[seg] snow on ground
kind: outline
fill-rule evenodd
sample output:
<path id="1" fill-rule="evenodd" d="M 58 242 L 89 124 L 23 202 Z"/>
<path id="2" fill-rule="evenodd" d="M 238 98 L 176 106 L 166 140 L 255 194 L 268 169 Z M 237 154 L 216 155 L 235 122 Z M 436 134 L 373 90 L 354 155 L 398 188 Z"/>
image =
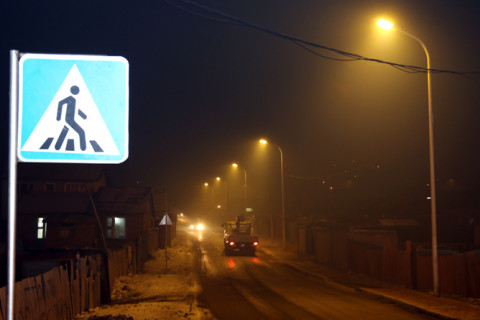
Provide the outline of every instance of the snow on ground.
<path id="1" fill-rule="evenodd" d="M 112 319 L 154 320 L 167 319 L 194 319 L 211 320 L 215 319 L 207 309 L 197 303 L 196 296 L 200 290 L 194 278 L 193 269 L 193 258 L 191 252 L 191 242 L 188 241 L 186 232 L 178 231 L 177 238 L 172 241 L 172 246 L 166 250 L 159 249 L 155 252 L 153 257 L 144 264 L 143 273 L 123 276 L 116 280 L 111 294 L 112 302 L 83 313 L 75 318 L 79 320 Z"/>

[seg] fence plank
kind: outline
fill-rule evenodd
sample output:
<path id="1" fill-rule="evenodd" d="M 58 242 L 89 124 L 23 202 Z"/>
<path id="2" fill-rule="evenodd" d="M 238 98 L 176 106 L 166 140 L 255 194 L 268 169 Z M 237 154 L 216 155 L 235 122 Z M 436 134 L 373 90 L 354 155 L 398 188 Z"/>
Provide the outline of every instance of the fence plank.
<path id="1" fill-rule="evenodd" d="M 40 320 L 47 319 L 46 314 L 46 305 L 44 292 L 44 288 L 41 275 L 33 277 L 33 279 L 35 283 L 35 288 L 37 300 L 36 303 L 38 307 L 38 319 Z"/>
<path id="2" fill-rule="evenodd" d="M 25 309 L 23 295 L 23 281 L 21 281 L 15 283 L 15 301 L 14 305 L 15 315 L 15 319 L 21 319 L 21 320 L 25 319 Z"/>
<path id="3" fill-rule="evenodd" d="M 50 320 L 50 319 L 54 320 L 58 319 L 56 310 L 55 301 L 55 286 L 53 276 L 53 269 L 43 274 L 43 279 L 45 296 L 46 314 L 46 318 Z"/>
<path id="4" fill-rule="evenodd" d="M 7 318 L 6 305 L 6 287 L 2 287 L 1 289 L 0 287 L 0 320 L 4 320 Z"/>
<path id="5" fill-rule="evenodd" d="M 80 302 L 80 290 L 79 285 L 80 287 L 79 278 L 78 262 L 77 260 L 73 268 L 72 275 L 73 273 L 72 288 L 72 298 L 74 309 L 74 314 L 78 314 L 81 313 Z"/>
<path id="6" fill-rule="evenodd" d="M 64 319 L 70 320 L 72 317 L 72 313 L 73 313 L 71 300 L 70 289 L 70 285 L 68 277 L 68 272 L 65 267 L 66 266 L 62 266 L 60 269 L 60 275 L 59 273 L 62 290 L 62 294 L 64 301 Z"/>
<path id="7" fill-rule="evenodd" d="M 480 297 L 480 252 L 478 251 L 473 253 L 466 255 L 467 267 L 467 282 L 469 287 L 467 292 L 469 297 Z"/>
<path id="8" fill-rule="evenodd" d="M 28 279 L 24 279 L 25 283 L 24 289 L 24 293 L 26 308 L 29 312 L 28 313 L 27 319 L 38 319 L 38 317 L 37 304 L 35 303 L 38 299 L 36 298 L 35 283 L 33 278 L 26 278 Z"/>

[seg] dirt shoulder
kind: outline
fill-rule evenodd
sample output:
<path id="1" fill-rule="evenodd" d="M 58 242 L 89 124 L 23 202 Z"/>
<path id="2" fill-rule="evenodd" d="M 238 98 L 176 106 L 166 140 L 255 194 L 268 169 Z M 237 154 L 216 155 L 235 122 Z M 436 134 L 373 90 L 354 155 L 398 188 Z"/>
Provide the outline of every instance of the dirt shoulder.
<path id="1" fill-rule="evenodd" d="M 198 304 L 196 299 L 199 288 L 194 278 L 193 267 L 193 257 L 191 253 L 191 244 L 185 231 L 177 231 L 177 238 L 172 241 L 172 247 L 166 250 L 158 249 L 151 258 L 144 265 L 142 273 L 123 276 L 116 280 L 111 294 L 112 302 L 85 312 L 75 318 L 79 320 L 110 319 L 132 319 L 137 320 L 142 319 L 201 319 L 208 320 L 214 318 L 207 309 Z"/>

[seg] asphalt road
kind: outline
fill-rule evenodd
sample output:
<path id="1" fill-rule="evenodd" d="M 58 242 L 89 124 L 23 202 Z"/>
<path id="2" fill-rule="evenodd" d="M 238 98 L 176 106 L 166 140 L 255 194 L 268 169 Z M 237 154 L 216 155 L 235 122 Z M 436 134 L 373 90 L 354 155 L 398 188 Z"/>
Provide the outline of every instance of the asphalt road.
<path id="1" fill-rule="evenodd" d="M 213 232 L 191 233 L 195 259 L 195 273 L 201 287 L 201 293 L 198 298 L 219 319 L 356 319 L 435 319 L 424 314 L 420 314 L 413 310 L 408 310 L 384 300 L 378 299 L 339 285 L 303 274 L 261 251 L 261 244 L 255 257 L 247 256 L 225 256 L 223 251 L 222 234 Z"/>

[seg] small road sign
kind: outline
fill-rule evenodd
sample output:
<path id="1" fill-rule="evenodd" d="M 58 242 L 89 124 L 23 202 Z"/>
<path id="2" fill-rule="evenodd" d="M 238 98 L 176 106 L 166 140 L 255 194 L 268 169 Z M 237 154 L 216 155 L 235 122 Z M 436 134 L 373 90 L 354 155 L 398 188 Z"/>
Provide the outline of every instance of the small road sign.
<path id="1" fill-rule="evenodd" d="M 129 89 L 128 85 L 129 67 L 128 62 L 124 57 L 75 55 L 33 54 L 24 54 L 19 61 L 19 93 L 18 136 L 17 157 L 24 162 L 105 163 L 120 163 L 128 159 L 128 109 Z"/>
<path id="2" fill-rule="evenodd" d="M 172 222 L 168 214 L 166 213 L 165 213 L 162 219 L 159 224 L 160 225 L 172 225 Z"/>

